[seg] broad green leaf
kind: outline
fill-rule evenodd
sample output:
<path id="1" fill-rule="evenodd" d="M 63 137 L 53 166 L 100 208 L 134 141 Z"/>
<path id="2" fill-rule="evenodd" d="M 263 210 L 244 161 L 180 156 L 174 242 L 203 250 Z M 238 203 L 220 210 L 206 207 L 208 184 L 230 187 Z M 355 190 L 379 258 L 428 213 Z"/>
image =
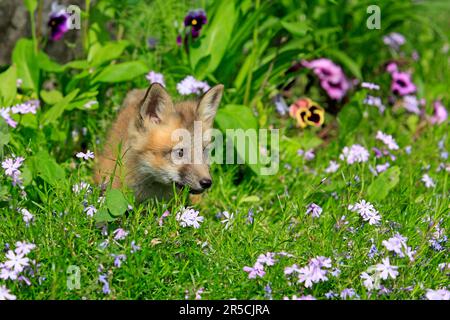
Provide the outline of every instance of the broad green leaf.
<path id="1" fill-rule="evenodd" d="M 48 152 L 43 150 L 31 157 L 32 167 L 33 175 L 41 177 L 44 181 L 53 186 L 58 184 L 65 180 L 65 172 L 63 168 L 58 164 L 54 158 L 47 153 Z"/>
<path id="2" fill-rule="evenodd" d="M 16 82 L 17 78 L 16 66 L 12 65 L 4 72 L 0 74 L 0 106 L 8 106 L 12 104 L 16 96 L 17 92 L 17 86 Z"/>
<path id="3" fill-rule="evenodd" d="M 281 20 L 281 24 L 283 27 L 285 29 L 294 36 L 301 37 L 305 36 L 307 32 L 311 29 L 309 26 L 307 21 L 290 22 L 282 21 Z"/>
<path id="4" fill-rule="evenodd" d="M 106 205 L 111 215 L 115 217 L 122 215 L 126 212 L 128 205 L 128 203 L 122 192 L 117 189 L 111 189 L 107 191 L 106 196 Z"/>
<path id="5" fill-rule="evenodd" d="M 65 67 L 50 59 L 49 56 L 42 51 L 39 51 L 37 55 L 38 57 L 39 67 L 40 69 L 48 72 L 52 72 L 59 73 L 64 71 Z"/>
<path id="6" fill-rule="evenodd" d="M 341 142 L 347 137 L 349 133 L 353 132 L 359 125 L 362 119 L 362 114 L 360 109 L 356 103 L 350 103 L 345 105 L 343 109 L 339 112 L 337 118 L 339 125 L 339 135 Z"/>
<path id="7" fill-rule="evenodd" d="M 373 201 L 379 201 L 384 199 L 395 186 L 399 183 L 400 177 L 400 167 L 394 166 L 382 173 L 377 177 L 374 180 L 369 187 L 367 191 L 369 199 Z"/>
<path id="8" fill-rule="evenodd" d="M 49 91 L 41 90 L 40 93 L 41 98 L 42 98 L 45 103 L 51 105 L 55 104 L 59 102 L 63 99 L 63 96 L 61 92 L 57 90 L 53 90 Z"/>
<path id="9" fill-rule="evenodd" d="M 18 40 L 12 54 L 12 59 L 17 68 L 17 78 L 23 79 L 22 88 L 35 90 L 33 92 L 38 92 L 39 80 L 39 62 L 37 57 L 34 52 L 33 43 L 30 39 L 25 39 L 23 38 Z"/>
<path id="10" fill-rule="evenodd" d="M 131 62 L 127 62 L 118 64 L 110 65 L 106 67 L 93 79 L 93 83 L 102 82 L 107 83 L 111 83 L 127 81 L 144 74 L 148 72 L 148 68 L 143 62 L 139 61 L 135 61 Z"/>
<path id="11" fill-rule="evenodd" d="M 91 47 L 88 56 L 88 61 L 91 66 L 98 66 L 106 62 L 119 58 L 122 54 L 125 48 L 129 45 L 128 41 L 122 40 L 115 42 L 109 42 L 103 46 L 97 43 Z"/>
<path id="12" fill-rule="evenodd" d="M 89 65 L 87 60 L 76 60 L 69 62 L 64 65 L 63 67 L 65 68 L 82 69 L 86 69 L 90 66 Z"/>
<path id="13" fill-rule="evenodd" d="M 211 60 L 211 55 L 207 55 L 199 60 L 195 68 L 195 76 L 200 79 L 204 78 L 206 76 L 209 64 Z"/>
<path id="14" fill-rule="evenodd" d="M 110 214 L 110 213 L 107 208 L 101 208 L 94 214 L 94 218 L 96 222 L 111 222 L 117 219 Z"/>
<path id="15" fill-rule="evenodd" d="M 70 102 L 75 98 L 79 91 L 79 89 L 75 89 L 66 96 L 61 100 L 51 107 L 43 116 L 43 122 L 44 124 L 48 124 L 53 122 L 57 120 L 63 113 L 69 105 Z"/>
<path id="16" fill-rule="evenodd" d="M 201 59 L 211 54 L 211 59 L 207 68 L 207 72 L 211 73 L 215 71 L 226 52 L 227 46 L 233 34 L 233 31 L 238 14 L 235 8 L 235 2 L 232 0 L 227 1 L 223 1 L 217 9 L 216 13 L 213 18 L 211 23 L 204 26 L 202 30 L 203 36 L 195 41 L 200 41 L 200 44 L 193 44 L 190 49 L 190 60 L 192 68 L 196 70 L 197 66 Z"/>
<path id="17" fill-rule="evenodd" d="M 218 110 L 215 121 L 218 126 L 225 134 L 228 142 L 233 141 L 235 149 L 237 153 L 238 161 L 243 161 L 250 167 L 252 171 L 258 175 L 260 174 L 259 155 L 257 123 L 257 120 L 249 107 L 242 105 L 227 105 Z"/>

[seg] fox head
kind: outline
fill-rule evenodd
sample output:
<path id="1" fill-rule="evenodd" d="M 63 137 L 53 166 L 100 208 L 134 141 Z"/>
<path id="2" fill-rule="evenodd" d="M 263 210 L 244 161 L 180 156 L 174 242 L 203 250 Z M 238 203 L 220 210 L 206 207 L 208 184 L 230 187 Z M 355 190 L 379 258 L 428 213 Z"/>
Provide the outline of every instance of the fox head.
<path id="1" fill-rule="evenodd" d="M 197 101 L 186 101 L 175 103 L 162 85 L 155 83 L 150 86 L 137 110 L 133 133 L 130 137 L 131 147 L 134 151 L 136 166 L 135 170 L 142 176 L 136 178 L 169 186 L 175 183 L 178 188 L 188 187 L 191 193 L 200 193 L 211 187 L 212 181 L 209 169 L 207 145 L 208 147 L 211 137 L 207 132 L 212 129 L 213 123 L 223 92 L 223 85 L 216 85 L 208 91 Z"/>

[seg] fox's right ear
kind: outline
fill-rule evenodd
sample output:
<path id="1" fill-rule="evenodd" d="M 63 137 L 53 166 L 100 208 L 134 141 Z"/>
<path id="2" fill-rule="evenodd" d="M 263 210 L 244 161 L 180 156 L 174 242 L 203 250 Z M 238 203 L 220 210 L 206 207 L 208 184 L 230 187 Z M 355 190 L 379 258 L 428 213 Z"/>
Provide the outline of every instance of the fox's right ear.
<path id="1" fill-rule="evenodd" d="M 143 119 L 149 118 L 152 122 L 157 123 L 161 122 L 166 115 L 174 111 L 173 103 L 171 98 L 169 94 L 162 85 L 158 83 L 154 83 L 148 89 L 144 98 L 141 106 L 139 116 Z"/>

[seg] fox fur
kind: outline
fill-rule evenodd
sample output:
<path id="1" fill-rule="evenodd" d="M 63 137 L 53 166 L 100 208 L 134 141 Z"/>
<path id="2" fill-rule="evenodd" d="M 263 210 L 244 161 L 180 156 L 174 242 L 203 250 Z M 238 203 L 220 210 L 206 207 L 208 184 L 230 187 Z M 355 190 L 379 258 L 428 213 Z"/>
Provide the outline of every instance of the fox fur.
<path id="1" fill-rule="evenodd" d="M 191 193 L 200 193 L 211 186 L 212 181 L 207 161 L 204 157 L 200 163 L 175 163 L 172 158 L 194 152 L 193 139 L 191 145 L 183 145 L 180 152 L 179 141 L 173 141 L 172 134 L 176 129 L 186 129 L 193 135 L 194 121 L 199 121 L 202 125 L 202 131 L 212 128 L 214 118 L 223 93 L 223 85 L 217 85 L 209 90 L 197 101 L 186 101 L 174 103 L 168 93 L 162 85 L 154 82 L 147 91 L 135 89 L 129 92 L 124 100 L 123 107 L 109 132 L 106 144 L 97 159 L 94 177 L 95 183 L 104 185 L 111 183 L 113 188 L 121 188 L 124 184 L 134 190 L 137 201 L 144 201 L 151 198 L 170 198 L 173 194 L 173 183 L 179 188 L 188 187 Z M 203 148 L 211 141 L 203 141 Z M 178 150 L 173 149 L 178 143 Z"/>

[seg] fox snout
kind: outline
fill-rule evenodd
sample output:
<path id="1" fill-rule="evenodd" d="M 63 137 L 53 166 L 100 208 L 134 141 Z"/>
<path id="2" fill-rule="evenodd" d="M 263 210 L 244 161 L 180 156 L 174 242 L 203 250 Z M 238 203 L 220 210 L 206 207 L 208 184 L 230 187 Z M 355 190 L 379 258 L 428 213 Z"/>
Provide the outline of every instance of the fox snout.
<path id="1" fill-rule="evenodd" d="M 212 186 L 212 180 L 209 171 L 209 167 L 205 165 L 185 165 L 182 169 L 181 167 L 180 178 L 181 182 L 179 186 L 182 187 L 189 187 L 190 193 L 197 194 L 201 193 Z"/>

